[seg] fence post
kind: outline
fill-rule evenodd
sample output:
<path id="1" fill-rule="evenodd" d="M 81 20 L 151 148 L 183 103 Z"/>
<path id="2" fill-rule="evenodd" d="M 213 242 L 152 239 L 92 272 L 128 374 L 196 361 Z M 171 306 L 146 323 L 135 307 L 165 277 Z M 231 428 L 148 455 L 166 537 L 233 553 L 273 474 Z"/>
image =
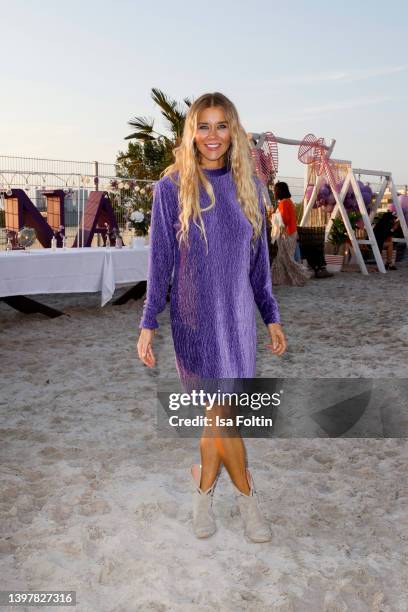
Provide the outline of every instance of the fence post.
<path id="1" fill-rule="evenodd" d="M 99 166 L 98 161 L 94 161 L 94 179 L 95 191 L 99 191 Z M 97 235 L 97 246 L 100 247 L 101 245 L 101 237 L 99 233 Z"/>
<path id="2" fill-rule="evenodd" d="M 99 189 L 99 176 L 98 161 L 94 161 L 94 180 L 95 190 L 98 191 Z"/>

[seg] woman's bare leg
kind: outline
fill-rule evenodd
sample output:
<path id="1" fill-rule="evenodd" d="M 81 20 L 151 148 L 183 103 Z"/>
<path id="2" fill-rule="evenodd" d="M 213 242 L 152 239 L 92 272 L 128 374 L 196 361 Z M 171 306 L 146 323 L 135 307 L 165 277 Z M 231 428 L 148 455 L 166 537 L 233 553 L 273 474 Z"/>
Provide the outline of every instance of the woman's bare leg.
<path id="1" fill-rule="evenodd" d="M 218 472 L 221 462 L 223 463 L 234 485 L 242 492 L 248 496 L 250 490 L 246 473 L 246 450 L 242 439 L 235 427 L 218 427 L 215 423 L 215 416 L 226 417 L 231 415 L 230 410 L 223 406 L 214 406 L 209 415 L 212 417 L 213 424 L 205 429 L 200 445 L 202 461 L 202 466 L 201 489 L 206 490 L 212 485 Z"/>
<path id="2" fill-rule="evenodd" d="M 201 465 L 202 466 L 200 487 L 203 491 L 207 491 L 212 485 L 221 467 L 221 458 L 215 443 L 215 439 L 211 436 L 203 436 L 200 441 Z"/>
<path id="3" fill-rule="evenodd" d="M 391 237 L 389 237 L 386 241 L 386 262 L 390 264 L 392 264 L 393 252 L 393 242 Z"/>
<path id="4" fill-rule="evenodd" d="M 246 474 L 246 453 L 244 444 L 241 437 L 231 437 L 223 436 L 215 439 L 218 451 L 232 481 L 239 490 L 248 496 L 250 490 Z"/>

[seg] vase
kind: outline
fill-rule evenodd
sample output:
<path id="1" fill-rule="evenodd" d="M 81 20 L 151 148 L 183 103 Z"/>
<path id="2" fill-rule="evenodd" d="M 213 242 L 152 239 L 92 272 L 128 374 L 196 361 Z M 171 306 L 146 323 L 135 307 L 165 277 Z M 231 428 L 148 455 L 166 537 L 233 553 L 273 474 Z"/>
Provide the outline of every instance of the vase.
<path id="1" fill-rule="evenodd" d="M 145 243 L 145 237 L 143 231 L 134 227 L 132 228 L 131 247 L 132 248 L 141 248 Z"/>
<path id="2" fill-rule="evenodd" d="M 326 254 L 324 255 L 327 266 L 326 264 L 326 267 L 327 271 L 330 272 L 336 273 L 341 271 L 342 269 L 343 262 L 344 258 L 344 255 L 334 254 Z"/>
<path id="3" fill-rule="evenodd" d="M 133 236 L 132 239 L 132 248 L 140 248 L 144 246 L 145 244 L 145 237 L 143 236 Z"/>

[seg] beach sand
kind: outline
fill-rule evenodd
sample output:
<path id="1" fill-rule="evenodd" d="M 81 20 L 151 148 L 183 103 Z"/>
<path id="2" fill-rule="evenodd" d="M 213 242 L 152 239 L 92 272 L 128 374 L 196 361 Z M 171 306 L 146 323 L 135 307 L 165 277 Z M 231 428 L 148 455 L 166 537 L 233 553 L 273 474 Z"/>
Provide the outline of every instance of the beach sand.
<path id="1" fill-rule="evenodd" d="M 100 308 L 100 294 L 39 296 L 35 298 L 70 315 L 54 319 L 18 313 L 0 301 L 1 383 L 1 526 L 0 559 L 1 589 L 76 590 L 77 608 L 78 612 L 186 611 L 371 612 L 402 612 L 408 610 L 407 440 L 403 439 L 324 438 L 247 439 L 248 458 L 263 509 L 271 524 L 274 539 L 265 545 L 245 541 L 232 487 L 224 470 L 213 498 L 219 531 L 210 539 L 198 540 L 192 535 L 189 466 L 200 458 L 196 439 L 158 437 L 155 427 L 155 385 L 160 378 L 177 378 L 169 322 L 169 307 L 160 317 L 154 345 L 158 366 L 152 371 L 137 359 L 136 346 L 142 301 Z M 289 348 L 283 357 L 274 357 L 264 345 L 268 340 L 267 330 L 258 316 L 258 377 L 408 377 L 407 263 L 387 275 L 346 272 L 329 279 L 311 280 L 306 287 L 275 287 Z"/>

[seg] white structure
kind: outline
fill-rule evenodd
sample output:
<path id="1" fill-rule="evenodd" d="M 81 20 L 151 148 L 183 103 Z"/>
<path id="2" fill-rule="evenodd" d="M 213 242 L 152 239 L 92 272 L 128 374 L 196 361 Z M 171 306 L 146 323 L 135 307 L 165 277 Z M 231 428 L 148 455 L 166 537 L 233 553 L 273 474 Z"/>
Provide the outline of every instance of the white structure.
<path id="1" fill-rule="evenodd" d="M 316 177 L 316 181 L 310 199 L 306 202 L 306 192 L 309 182 L 310 165 L 306 164 L 305 181 L 305 191 L 304 210 L 300 226 L 305 225 L 316 200 L 324 178 L 331 188 L 335 201 L 335 206 L 326 227 L 325 238 L 327 240 L 334 220 L 340 211 L 353 250 L 357 261 L 363 274 L 369 274 L 360 249 L 360 244 L 367 244 L 371 246 L 378 269 L 381 273 L 386 273 L 384 264 L 371 224 L 388 185 L 392 195 L 392 201 L 395 206 L 404 237 L 399 239 L 394 238 L 394 242 L 405 242 L 408 246 L 408 227 L 400 204 L 391 172 L 377 171 L 362 169 L 353 169 L 350 161 L 333 159 L 331 155 L 336 141 L 332 139 L 330 145 L 319 145 L 324 152 L 326 163 L 330 162 L 348 168 L 340 193 L 339 193 L 329 170 L 326 171 L 327 165 L 323 164 L 324 171 Z M 385 177 L 378 194 L 369 217 L 357 180 L 356 175 L 364 175 Z M 350 222 L 344 203 L 345 198 L 350 186 L 355 196 L 368 239 L 357 239 Z M 304 145 L 305 140 L 288 139 L 274 136 L 277 143 L 291 145 Z M 262 138 L 262 134 L 252 133 L 251 137 L 256 143 Z"/>
<path id="2" fill-rule="evenodd" d="M 408 227 L 400 204 L 391 172 L 369 170 L 365 169 L 354 169 L 350 167 L 339 195 L 336 191 L 335 186 L 331 186 L 329 177 L 325 177 L 331 187 L 336 203 L 326 228 L 326 240 L 330 232 L 333 221 L 340 211 L 357 261 L 363 274 L 369 274 L 360 250 L 359 244 L 370 244 L 373 252 L 379 272 L 386 273 L 385 268 L 371 224 L 388 184 L 392 195 L 392 201 L 395 206 L 400 223 L 404 238 L 395 238 L 394 242 L 405 242 L 408 246 Z M 378 194 L 369 217 L 356 176 L 361 175 L 385 177 Z M 364 225 L 368 239 L 357 239 L 350 223 L 344 204 L 344 200 L 350 186 L 354 193 Z M 304 225 L 316 200 L 323 176 L 318 178 L 309 201 L 306 205 L 300 225 Z"/>

